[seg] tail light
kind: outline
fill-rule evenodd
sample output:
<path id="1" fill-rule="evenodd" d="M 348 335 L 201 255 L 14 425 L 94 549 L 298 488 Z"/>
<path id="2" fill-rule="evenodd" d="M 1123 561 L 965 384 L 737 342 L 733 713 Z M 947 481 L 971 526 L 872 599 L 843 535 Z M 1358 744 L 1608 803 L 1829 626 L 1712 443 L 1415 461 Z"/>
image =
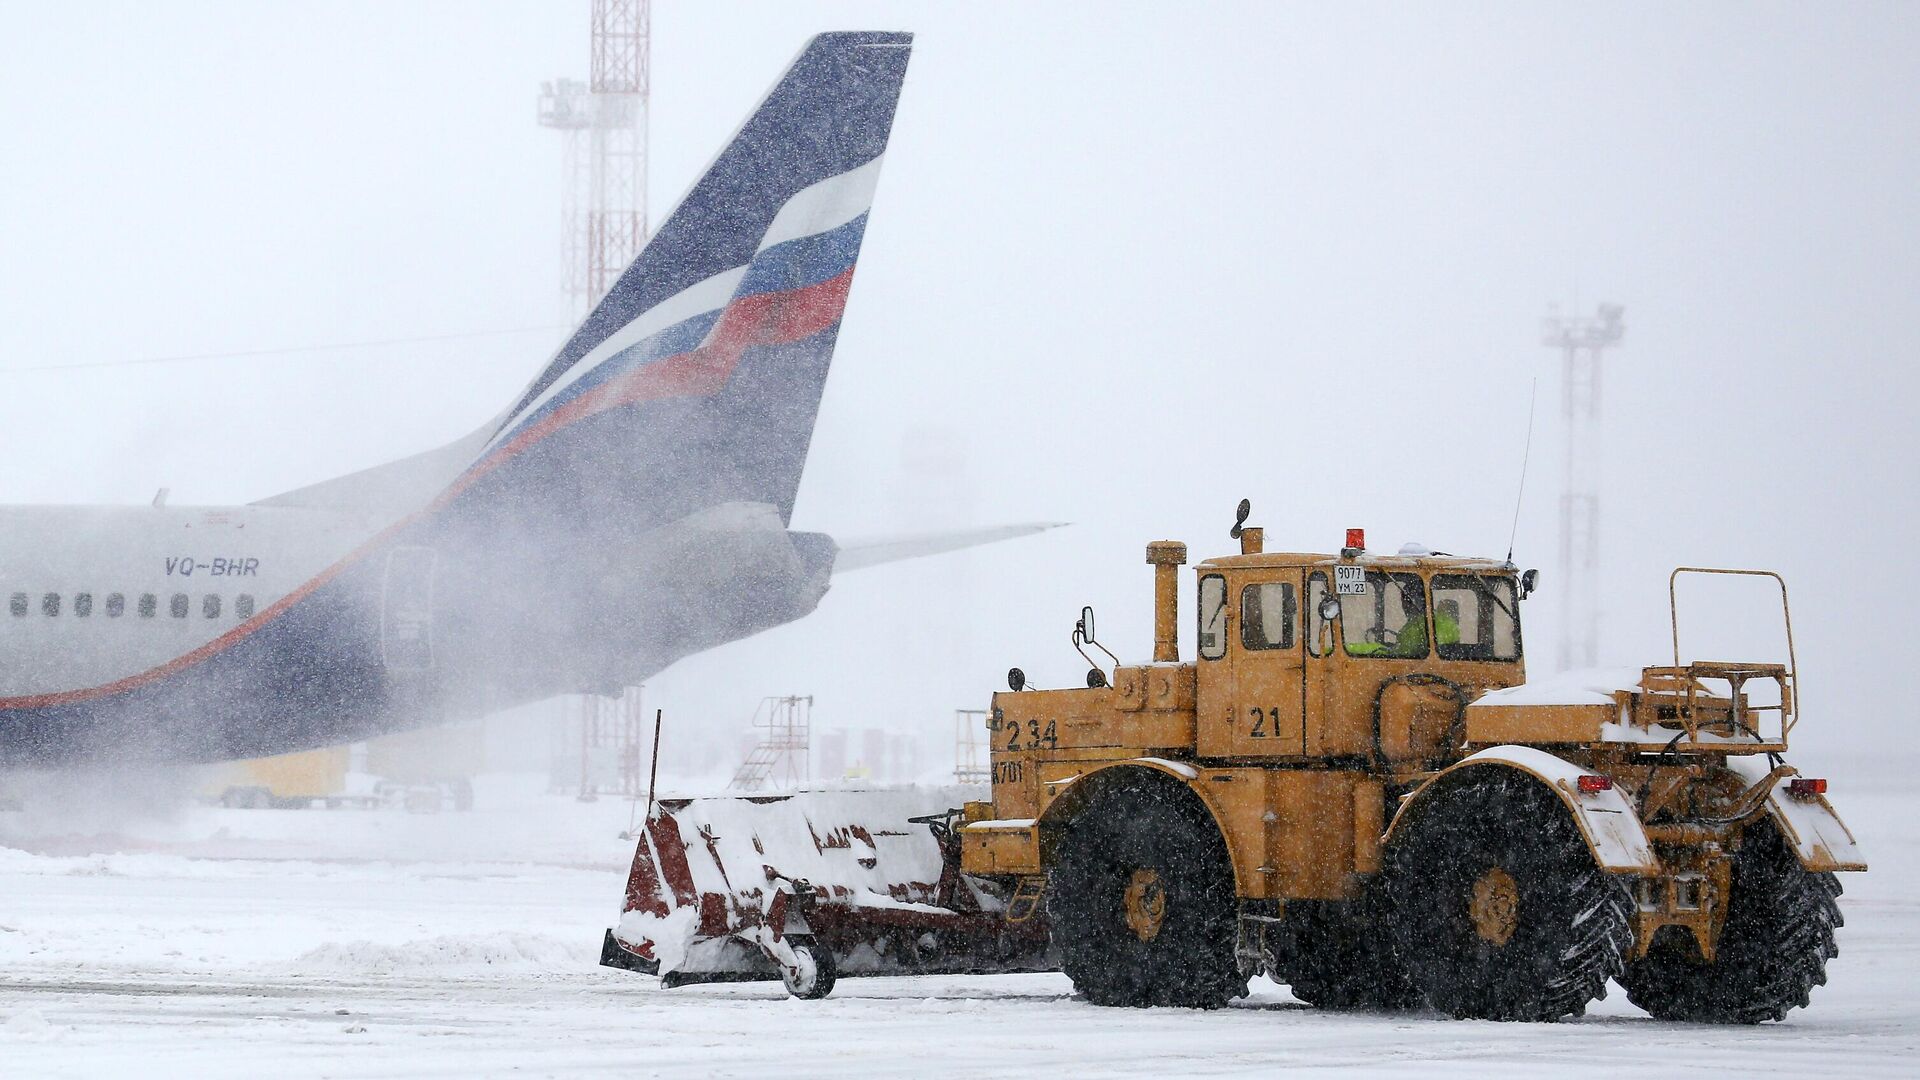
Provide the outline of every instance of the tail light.
<path id="1" fill-rule="evenodd" d="M 1826 794 L 1828 782 L 1825 778 L 1813 778 L 1797 777 L 1789 781 L 1788 789 L 1791 796 L 1801 799 L 1811 799 Z"/>
<path id="2" fill-rule="evenodd" d="M 1609 776 L 1588 774 L 1579 776 L 1577 782 L 1578 789 L 1581 793 L 1590 794 L 1612 790 L 1613 782 Z"/>

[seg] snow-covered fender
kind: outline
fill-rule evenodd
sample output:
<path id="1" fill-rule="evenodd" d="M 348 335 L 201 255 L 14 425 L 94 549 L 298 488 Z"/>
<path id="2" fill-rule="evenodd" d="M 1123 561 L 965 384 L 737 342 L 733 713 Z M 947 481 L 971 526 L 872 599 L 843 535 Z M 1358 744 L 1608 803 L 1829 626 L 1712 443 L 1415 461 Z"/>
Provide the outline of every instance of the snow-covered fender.
<path id="1" fill-rule="evenodd" d="M 1868 870 L 1867 864 L 1852 834 L 1822 794 L 1802 798 L 1791 795 L 1786 784 L 1778 784 L 1769 795 L 1768 812 L 1805 870 L 1819 872 Z"/>
<path id="2" fill-rule="evenodd" d="M 1865 871 L 1868 867 L 1853 835 L 1823 794 L 1800 796 L 1792 794 L 1788 782 L 1776 782 L 1768 794 L 1767 813 L 1805 870 L 1812 872 Z M 1756 759 L 1730 759 L 1728 767 L 1751 783 L 1764 778 L 1764 768 Z"/>
<path id="3" fill-rule="evenodd" d="M 1108 784 L 1126 775 L 1154 774 L 1191 792 L 1210 817 L 1226 843 L 1238 889 L 1246 896 L 1254 887 L 1251 869 L 1264 861 L 1263 832 L 1255 830 L 1240 831 L 1227 827 L 1223 809 L 1201 781 L 1206 776 L 1228 775 L 1240 770 L 1202 769 L 1186 763 L 1155 757 L 1143 757 L 1088 764 L 1084 772 L 1045 783 L 1044 807 L 1035 823 L 1047 832 L 1069 820 Z"/>
<path id="4" fill-rule="evenodd" d="M 1453 785 L 1468 771 L 1509 770 L 1524 774 L 1553 792 L 1564 803 L 1600 869 L 1646 877 L 1658 874 L 1660 867 L 1641 821 L 1621 790 L 1613 788 L 1590 792 L 1581 792 L 1577 778 L 1591 771 L 1532 747 L 1504 745 L 1481 750 L 1439 773 L 1403 800 L 1387 830 L 1386 841 L 1390 846 L 1400 827 L 1437 792 Z"/>
<path id="5" fill-rule="evenodd" d="M 1161 775 L 1193 791 L 1205 804 L 1206 800 L 1197 785 L 1202 770 L 1185 763 L 1154 757 L 1142 757 L 1112 761 L 1088 762 L 1081 772 L 1043 783 L 1042 809 L 1036 823 L 1044 829 L 1060 825 L 1078 813 L 1082 805 L 1108 783 L 1124 775 L 1137 775 L 1142 771 Z"/>

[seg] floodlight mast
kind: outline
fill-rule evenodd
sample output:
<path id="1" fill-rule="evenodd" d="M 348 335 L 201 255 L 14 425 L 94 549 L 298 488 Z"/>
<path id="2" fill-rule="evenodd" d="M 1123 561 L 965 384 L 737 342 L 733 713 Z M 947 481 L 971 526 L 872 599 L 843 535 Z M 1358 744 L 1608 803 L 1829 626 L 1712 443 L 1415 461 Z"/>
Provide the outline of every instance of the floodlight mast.
<path id="1" fill-rule="evenodd" d="M 1563 670 L 1596 666 L 1599 662 L 1600 490 L 1602 435 L 1600 431 L 1603 352 L 1624 338 L 1623 305 L 1602 303 L 1593 317 L 1564 317 L 1551 312 L 1544 321 L 1542 343 L 1562 353 L 1562 399 L 1565 440 L 1563 487 L 1560 503 L 1559 553 L 1564 584 L 1557 668 Z"/>
<path id="2" fill-rule="evenodd" d="M 543 84 L 538 101 L 538 122 L 563 134 L 563 288 L 577 319 L 591 311 L 637 254 L 647 238 L 646 168 L 650 75 L 650 0 L 593 0 L 591 19 L 591 57 L 589 82 L 563 78 Z"/>
<path id="3" fill-rule="evenodd" d="M 592 0 L 589 80 L 559 79 L 543 83 L 536 108 L 539 125 L 561 132 L 563 142 L 562 287 L 573 322 L 584 321 L 639 253 L 648 236 L 647 155 L 650 83 L 650 0 Z M 570 757 L 578 747 L 578 795 L 585 800 L 612 784 L 608 762 L 619 762 L 619 789 L 629 797 L 635 797 L 641 723 L 639 687 L 629 687 L 606 699 L 584 694 L 560 700 L 565 723 L 558 725 L 553 774 L 555 788 L 570 787 L 575 770 Z"/>

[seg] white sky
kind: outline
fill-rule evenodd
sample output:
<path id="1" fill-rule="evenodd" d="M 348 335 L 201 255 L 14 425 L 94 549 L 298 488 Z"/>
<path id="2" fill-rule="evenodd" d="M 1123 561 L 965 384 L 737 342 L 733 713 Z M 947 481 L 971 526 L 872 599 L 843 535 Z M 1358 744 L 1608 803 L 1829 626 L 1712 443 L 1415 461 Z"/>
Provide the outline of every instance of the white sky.
<path id="1" fill-rule="evenodd" d="M 910 28 L 919 36 L 795 523 L 845 536 L 1026 519 L 1072 520 L 1075 528 L 968 556 L 849 575 L 807 621 L 687 662 L 656 681 L 655 694 L 683 724 L 740 722 L 762 693 L 815 692 L 821 724 L 925 730 L 943 747 L 951 708 L 982 704 L 1014 662 L 1045 686 L 1079 681 L 1067 631 L 1084 602 L 1123 658 L 1150 648 L 1147 539 L 1185 538 L 1197 557 L 1225 551 L 1234 501 L 1251 496 L 1271 546 L 1328 550 L 1355 524 L 1381 549 L 1414 537 L 1445 550 L 1501 554 L 1511 518 L 1531 378 L 1541 377 L 1534 459 L 1515 558 L 1544 572 L 1528 614 L 1536 662 L 1553 657 L 1558 360 L 1536 340 L 1547 305 L 1626 304 L 1627 338 L 1606 372 L 1606 659 L 1658 663 L 1665 648 L 1664 572 L 1677 562 L 1771 566 L 1794 583 L 1811 752 L 1866 751 L 1907 735 L 1909 637 L 1901 548 L 1915 536 L 1916 340 L 1904 323 L 1920 293 L 1920 10 L 1910 5 L 1318 5 L 730 4 L 655 2 L 652 190 L 658 219 L 813 31 Z M 7 1 L 0 15 L 0 368 L 558 325 L 559 142 L 533 122 L 539 81 L 586 71 L 586 3 L 60 4 Z M 0 502 L 143 502 L 165 484 L 179 503 L 243 502 L 451 439 L 502 407 L 563 334 L 555 329 L 470 342 L 55 374 L 0 374 Z"/>

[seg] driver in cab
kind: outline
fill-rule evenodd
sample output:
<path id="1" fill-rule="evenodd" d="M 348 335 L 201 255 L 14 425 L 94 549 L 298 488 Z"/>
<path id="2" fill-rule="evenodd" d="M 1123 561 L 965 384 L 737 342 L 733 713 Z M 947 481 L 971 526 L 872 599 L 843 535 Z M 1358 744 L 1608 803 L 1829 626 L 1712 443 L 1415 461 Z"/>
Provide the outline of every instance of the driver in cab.
<path id="1" fill-rule="evenodd" d="M 1369 640 L 1347 643 L 1346 650 L 1349 655 L 1394 658 L 1417 658 L 1427 656 L 1428 647 L 1424 604 L 1402 602 L 1404 619 L 1397 631 L 1384 631 L 1384 625 L 1368 635 Z M 1440 601 L 1435 610 L 1435 636 L 1442 645 L 1457 645 L 1460 641 L 1459 602 L 1449 599 Z"/>

